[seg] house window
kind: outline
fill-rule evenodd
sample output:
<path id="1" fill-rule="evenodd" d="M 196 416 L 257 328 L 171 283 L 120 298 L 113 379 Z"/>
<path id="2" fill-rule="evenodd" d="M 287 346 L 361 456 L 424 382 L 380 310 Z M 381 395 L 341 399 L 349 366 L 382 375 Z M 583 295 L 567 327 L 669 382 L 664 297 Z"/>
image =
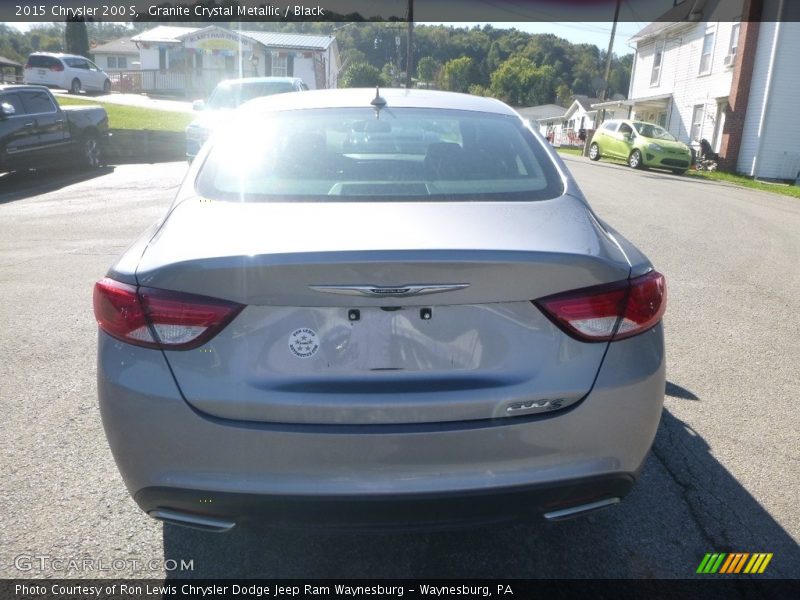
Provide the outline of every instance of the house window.
<path id="1" fill-rule="evenodd" d="M 740 22 L 735 22 L 732 26 L 728 54 L 731 56 L 735 56 L 737 52 L 738 48 L 739 35 L 740 29 Z"/>
<path id="2" fill-rule="evenodd" d="M 713 48 L 714 44 L 714 31 L 704 34 L 700 63 L 699 74 L 709 73 L 711 69 Z"/>
<path id="3" fill-rule="evenodd" d="M 704 105 L 696 105 L 693 110 L 692 125 L 691 124 L 690 140 L 697 141 L 701 140 L 704 116 Z"/>
<path id="4" fill-rule="evenodd" d="M 117 68 L 122 69 L 127 69 L 127 57 L 121 56 L 107 56 L 107 64 L 108 68 L 113 69 Z"/>
<path id="5" fill-rule="evenodd" d="M 278 77 L 286 77 L 288 74 L 288 63 L 287 56 L 280 56 L 273 53 L 272 58 L 271 75 Z"/>
<path id="6" fill-rule="evenodd" d="M 653 65 L 651 73 L 651 77 L 650 86 L 657 86 L 659 83 L 661 70 L 663 59 L 664 42 L 662 42 L 660 48 L 657 41 L 656 45 L 656 49 L 654 54 Z"/>
<path id="7" fill-rule="evenodd" d="M 159 47 L 159 69 L 162 71 L 166 70 L 167 66 L 167 50 L 163 47 Z"/>

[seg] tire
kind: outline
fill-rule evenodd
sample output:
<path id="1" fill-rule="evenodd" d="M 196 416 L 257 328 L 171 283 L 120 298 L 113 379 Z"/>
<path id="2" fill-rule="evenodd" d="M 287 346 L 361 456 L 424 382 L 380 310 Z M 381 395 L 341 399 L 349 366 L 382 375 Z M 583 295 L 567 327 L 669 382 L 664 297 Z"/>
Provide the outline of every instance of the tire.
<path id="1" fill-rule="evenodd" d="M 686 173 L 686 169 L 672 169 L 673 174 L 678 175 L 678 176 L 683 175 Z"/>
<path id="2" fill-rule="evenodd" d="M 79 94 L 81 90 L 81 84 L 80 79 L 76 78 L 71 81 L 69 92 L 72 94 Z"/>
<path id="3" fill-rule="evenodd" d="M 103 93 L 106 94 L 110 94 L 111 92 L 112 85 L 110 81 L 111 80 L 106 79 L 104 82 L 103 87 Z"/>
<path id="4" fill-rule="evenodd" d="M 599 147 L 597 143 L 592 143 L 588 155 L 591 161 L 598 161 L 601 156 Z"/>
<path id="5" fill-rule="evenodd" d="M 102 166 L 102 151 L 99 139 L 94 133 L 87 133 L 82 138 L 80 144 L 79 161 L 81 166 L 86 169 L 94 169 Z"/>
<path id="6" fill-rule="evenodd" d="M 638 150 L 633 150 L 629 156 L 627 161 L 629 166 L 635 169 L 640 169 L 644 168 L 641 152 Z"/>

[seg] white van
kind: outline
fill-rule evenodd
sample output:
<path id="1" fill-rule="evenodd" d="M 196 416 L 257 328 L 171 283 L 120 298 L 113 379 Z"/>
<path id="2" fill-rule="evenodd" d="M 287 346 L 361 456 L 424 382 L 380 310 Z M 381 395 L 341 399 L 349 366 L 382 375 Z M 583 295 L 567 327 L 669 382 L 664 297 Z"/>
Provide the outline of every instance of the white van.
<path id="1" fill-rule="evenodd" d="M 29 55 L 24 72 L 24 84 L 35 84 L 66 89 L 77 95 L 81 90 L 111 92 L 111 82 L 107 74 L 90 60 L 78 55 L 55 53 L 34 53 Z"/>

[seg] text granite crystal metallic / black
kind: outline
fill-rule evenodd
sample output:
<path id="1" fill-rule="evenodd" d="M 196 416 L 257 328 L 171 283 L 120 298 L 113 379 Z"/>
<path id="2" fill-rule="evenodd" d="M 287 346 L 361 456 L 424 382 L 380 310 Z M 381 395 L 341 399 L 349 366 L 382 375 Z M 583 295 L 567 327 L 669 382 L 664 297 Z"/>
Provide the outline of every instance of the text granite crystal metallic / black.
<path id="1" fill-rule="evenodd" d="M 434 91 L 348 89 L 283 94 L 249 101 L 202 146 L 167 214 L 136 240 L 95 286 L 94 304 L 98 327 L 98 393 L 107 439 L 131 495 L 150 517 L 218 532 L 249 522 L 298 526 L 394 527 L 445 527 L 540 516 L 553 521 L 616 504 L 631 488 L 652 443 L 661 414 L 665 381 L 664 337 L 665 282 L 641 251 L 598 218 L 549 144 L 505 104 L 492 99 Z"/>

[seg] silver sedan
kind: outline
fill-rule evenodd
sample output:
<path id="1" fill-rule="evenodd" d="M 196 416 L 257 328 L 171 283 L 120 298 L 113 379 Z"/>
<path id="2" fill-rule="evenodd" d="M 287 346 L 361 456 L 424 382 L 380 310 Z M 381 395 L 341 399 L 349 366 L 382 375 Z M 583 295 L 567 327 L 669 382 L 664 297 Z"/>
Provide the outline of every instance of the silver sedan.
<path id="1" fill-rule="evenodd" d="M 203 146 L 167 214 L 140 237 L 94 287 L 94 309 L 99 326 L 98 383 L 100 406 L 111 450 L 133 498 L 150 517 L 220 532 L 249 521 L 310 526 L 385 527 L 461 525 L 539 516 L 554 521 L 615 504 L 630 490 L 651 445 L 660 419 L 665 380 L 662 320 L 666 299 L 665 280 L 638 249 L 596 216 L 556 153 L 511 108 L 496 100 L 444 92 L 352 89 L 287 94 L 254 100 L 241 107 L 232 123 Z"/>

